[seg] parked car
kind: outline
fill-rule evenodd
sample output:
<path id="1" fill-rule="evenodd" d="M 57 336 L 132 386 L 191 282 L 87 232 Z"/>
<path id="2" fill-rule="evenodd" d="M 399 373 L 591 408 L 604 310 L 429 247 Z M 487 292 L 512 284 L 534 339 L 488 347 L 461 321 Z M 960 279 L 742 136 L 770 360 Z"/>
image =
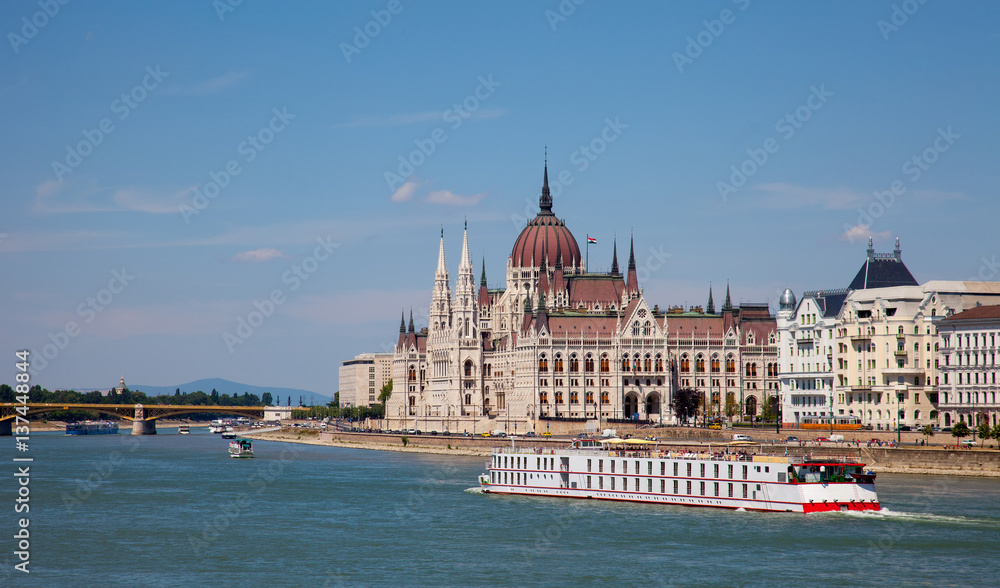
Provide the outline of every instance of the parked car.
<path id="1" fill-rule="evenodd" d="M 537 436 L 535 432 L 534 431 L 530 431 L 524 434 L 525 437 L 535 437 Z"/>
<path id="2" fill-rule="evenodd" d="M 753 440 L 751 436 L 744 434 L 737 433 L 733 435 L 733 441 L 748 441 L 752 442 Z"/>
<path id="3" fill-rule="evenodd" d="M 548 431 L 546 431 L 542 433 L 543 438 L 544 437 L 550 437 L 553 435 Z"/>
<path id="4" fill-rule="evenodd" d="M 786 443 L 797 443 L 801 440 L 798 437 L 794 436 L 789 436 L 785 439 Z"/>
<path id="5" fill-rule="evenodd" d="M 963 446 L 970 447 L 978 445 L 979 444 L 975 441 L 970 439 L 962 439 L 960 443 Z"/>

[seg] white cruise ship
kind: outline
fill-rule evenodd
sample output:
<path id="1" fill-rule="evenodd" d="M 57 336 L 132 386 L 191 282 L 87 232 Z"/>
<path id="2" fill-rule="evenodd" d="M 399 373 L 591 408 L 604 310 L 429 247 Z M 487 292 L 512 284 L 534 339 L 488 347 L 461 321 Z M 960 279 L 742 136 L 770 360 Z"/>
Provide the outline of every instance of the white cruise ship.
<path id="1" fill-rule="evenodd" d="M 655 441 L 636 439 L 611 439 L 607 440 L 577 440 L 567 449 L 551 449 L 507 447 L 494 449 L 480 482 L 483 492 L 493 494 L 515 494 L 573 498 L 583 498 L 766 511 L 810 513 L 814 512 L 880 510 L 874 484 L 875 474 L 849 458 L 808 458 L 765 455 L 746 452 L 747 447 L 727 447 L 719 452 L 685 453 L 660 451 Z"/>

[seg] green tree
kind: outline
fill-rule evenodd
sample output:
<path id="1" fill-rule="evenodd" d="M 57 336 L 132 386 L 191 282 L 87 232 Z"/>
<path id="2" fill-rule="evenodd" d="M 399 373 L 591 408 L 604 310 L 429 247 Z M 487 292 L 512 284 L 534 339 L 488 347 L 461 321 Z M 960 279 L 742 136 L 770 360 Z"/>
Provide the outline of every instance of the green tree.
<path id="1" fill-rule="evenodd" d="M 393 388 L 393 382 L 391 378 L 380 390 L 378 398 L 379 403 L 384 407 L 387 401 L 391 396 Z"/>
<path id="2" fill-rule="evenodd" d="M 967 436 L 971 434 L 971 430 L 964 421 L 958 421 L 952 428 L 952 434 L 955 438 L 960 439 Z"/>
<path id="3" fill-rule="evenodd" d="M 336 391 L 333 400 L 330 404 L 331 406 L 338 407 L 340 406 L 340 391 Z"/>
<path id="4" fill-rule="evenodd" d="M 935 434 L 934 433 L 932 425 L 929 424 L 925 425 L 921 428 L 921 433 L 926 437 L 931 437 Z"/>
<path id="5" fill-rule="evenodd" d="M 671 401 L 672 407 L 679 420 L 685 422 L 697 414 L 698 407 L 701 401 L 702 394 L 697 390 L 690 388 L 681 388 L 676 390 Z"/>
<path id="6" fill-rule="evenodd" d="M 10 403 L 15 402 L 15 393 L 13 388 L 7 384 L 2 384 L 0 387 L 0 402 L 5 402 Z"/>
<path id="7" fill-rule="evenodd" d="M 777 419 L 778 413 L 778 400 L 776 396 L 772 396 L 765 399 L 762 407 L 761 420 L 766 421 L 773 421 Z"/>
<path id="8" fill-rule="evenodd" d="M 991 436 L 993 439 L 1000 440 L 1000 423 L 996 424 L 991 431 Z"/>
<path id="9" fill-rule="evenodd" d="M 262 394 L 262 402 L 263 402 L 265 406 L 271 406 L 273 402 L 273 398 L 271 394 L 272 393 L 266 392 Z"/>
<path id="10" fill-rule="evenodd" d="M 733 417 L 739 414 L 740 409 L 740 405 L 735 399 L 735 394 L 730 392 L 726 396 L 725 411 L 725 415 L 731 419 Z"/>
<path id="11" fill-rule="evenodd" d="M 986 420 L 984 420 L 978 426 L 976 431 L 982 440 L 987 440 L 991 438 L 992 434 L 991 428 Z"/>

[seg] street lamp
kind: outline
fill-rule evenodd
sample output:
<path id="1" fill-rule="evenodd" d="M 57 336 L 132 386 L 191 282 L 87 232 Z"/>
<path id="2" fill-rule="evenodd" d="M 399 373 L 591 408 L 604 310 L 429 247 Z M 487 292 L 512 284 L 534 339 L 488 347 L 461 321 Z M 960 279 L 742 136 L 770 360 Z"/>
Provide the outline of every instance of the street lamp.
<path id="1" fill-rule="evenodd" d="M 897 410 L 896 414 L 897 428 L 897 446 L 901 445 L 901 424 L 900 420 L 899 411 L 900 402 L 902 394 L 898 390 L 896 394 L 897 398 Z"/>

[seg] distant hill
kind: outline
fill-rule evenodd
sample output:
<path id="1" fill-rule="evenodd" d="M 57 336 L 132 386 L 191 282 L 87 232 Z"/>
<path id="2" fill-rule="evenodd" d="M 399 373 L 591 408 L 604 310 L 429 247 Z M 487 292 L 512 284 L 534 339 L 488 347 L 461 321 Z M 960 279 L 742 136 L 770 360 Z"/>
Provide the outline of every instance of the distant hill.
<path id="1" fill-rule="evenodd" d="M 269 392 L 276 400 L 280 398 L 280 405 L 285 406 L 290 395 L 293 406 L 298 405 L 300 397 L 305 405 L 325 405 L 333 400 L 329 396 L 302 389 L 254 386 L 230 381 L 219 378 L 207 378 L 173 386 L 151 386 L 126 383 L 129 389 L 135 391 L 142 391 L 148 396 L 173 395 L 178 387 L 184 393 L 201 391 L 207 394 L 214 388 L 221 394 L 225 394 L 231 396 L 235 393 L 241 395 L 245 392 L 261 397 L 264 392 Z"/>

